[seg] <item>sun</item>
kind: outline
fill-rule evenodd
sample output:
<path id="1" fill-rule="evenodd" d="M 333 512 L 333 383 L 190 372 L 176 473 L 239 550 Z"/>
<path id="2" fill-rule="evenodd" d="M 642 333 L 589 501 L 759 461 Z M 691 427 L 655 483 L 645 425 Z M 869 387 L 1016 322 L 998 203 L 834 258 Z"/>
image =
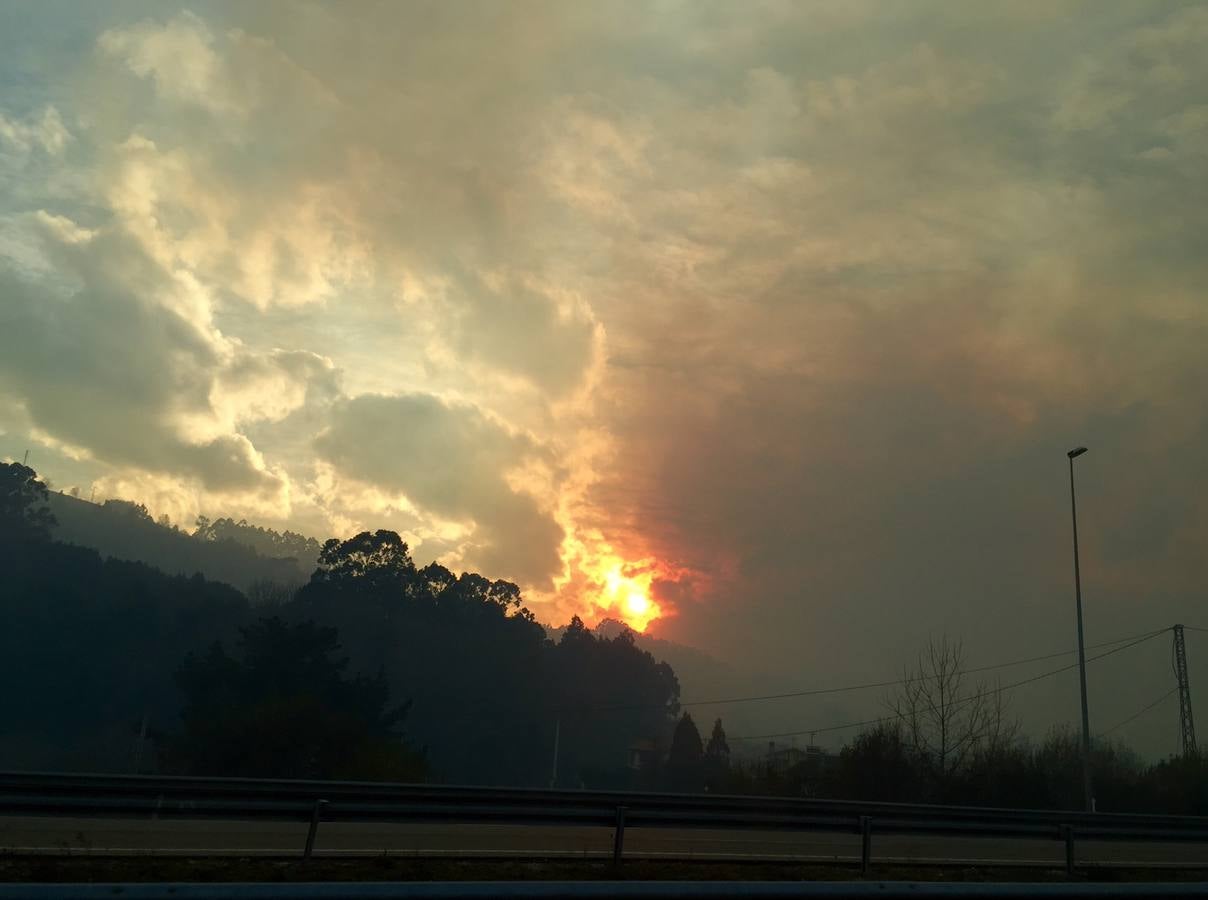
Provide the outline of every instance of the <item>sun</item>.
<path id="1" fill-rule="evenodd" d="M 588 541 L 569 533 L 563 548 L 566 567 L 564 576 L 555 579 L 555 590 L 573 603 L 574 613 L 591 624 L 610 619 L 621 622 L 636 632 L 644 634 L 653 622 L 675 615 L 675 607 L 669 602 L 665 609 L 661 595 L 664 584 L 679 584 L 686 571 L 669 565 L 653 556 L 624 556 L 597 533 Z"/>
<path id="2" fill-rule="evenodd" d="M 622 619 L 633 631 L 644 632 L 650 623 L 662 615 L 660 607 L 650 596 L 652 576 L 650 571 L 633 572 L 633 567 L 627 567 L 623 562 L 614 559 L 603 574 L 600 595 L 595 605 Z"/>
<path id="3" fill-rule="evenodd" d="M 650 610 L 650 599 L 640 592 L 634 591 L 627 596 L 625 602 L 625 610 L 628 615 L 640 618 Z"/>

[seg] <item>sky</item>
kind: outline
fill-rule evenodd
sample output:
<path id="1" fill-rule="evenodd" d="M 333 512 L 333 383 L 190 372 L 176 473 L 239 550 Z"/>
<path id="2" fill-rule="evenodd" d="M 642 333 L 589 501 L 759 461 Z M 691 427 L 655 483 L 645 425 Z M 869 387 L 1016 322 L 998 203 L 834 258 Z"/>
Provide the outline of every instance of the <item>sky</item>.
<path id="1" fill-rule="evenodd" d="M 626 2 L 78 3 L 51 1 L 0 7 L 0 457 L 29 460 L 57 488 L 137 500 L 186 527 L 201 513 L 327 536 L 387 527 L 405 535 L 416 558 L 516 581 L 542 621 L 611 616 L 758 671 L 787 688 L 892 677 L 933 634 L 949 633 L 983 665 L 1069 649 L 1074 639 L 1067 448 L 1090 447 L 1076 462 L 1088 643 L 1151 631 L 1180 621 L 1208 627 L 1208 295 L 1208 5 L 1171 2 Z M 1166 637 L 1091 668 L 1092 708 L 1101 724 L 1130 714 L 1172 686 Z M 1066 675 L 1020 698 L 1038 725 L 1077 717 L 1077 681 Z M 1121 734 L 1151 754 L 1173 752 L 1178 712 L 1168 703 Z M 862 714 L 877 704 L 871 698 L 767 711 L 766 727 Z M 1188 636 L 1194 672 L 1208 679 L 1208 642 Z"/>

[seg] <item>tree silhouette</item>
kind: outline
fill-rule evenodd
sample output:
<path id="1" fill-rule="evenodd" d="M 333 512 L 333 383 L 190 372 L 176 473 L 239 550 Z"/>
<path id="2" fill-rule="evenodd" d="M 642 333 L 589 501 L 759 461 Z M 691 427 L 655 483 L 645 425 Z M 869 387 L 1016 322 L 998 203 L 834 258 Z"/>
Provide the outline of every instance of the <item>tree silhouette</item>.
<path id="1" fill-rule="evenodd" d="M 257 579 L 249 585 L 245 593 L 252 606 L 257 607 L 280 607 L 292 600 L 297 590 L 297 586 L 278 582 L 271 579 Z"/>
<path id="2" fill-rule="evenodd" d="M 690 714 L 685 712 L 677 724 L 673 733 L 667 766 L 669 787 L 675 790 L 690 791 L 699 790 L 703 785 L 703 744 L 698 730 Z"/>
<path id="3" fill-rule="evenodd" d="M 22 464 L 15 463 L 0 463 L 0 534 L 8 538 L 14 537 L 45 540 L 50 537 L 50 529 L 57 523 L 48 508 L 49 492 L 45 484 L 38 480 L 35 470 Z"/>
<path id="4" fill-rule="evenodd" d="M 283 584 L 299 584 L 305 580 L 313 569 L 314 559 L 303 570 L 295 560 L 264 556 L 246 544 L 228 540 L 205 540 L 173 527 L 165 527 L 154 520 L 142 504 L 113 499 L 97 504 L 64 495 L 50 493 L 50 507 L 58 521 L 53 533 L 56 540 L 94 549 L 106 557 L 143 562 L 167 573 L 191 575 L 197 571 L 213 581 L 221 581 L 246 591 L 257 580 L 270 580 Z"/>
<path id="5" fill-rule="evenodd" d="M 669 763 L 674 766 L 685 766 L 694 764 L 700 761 L 703 753 L 703 744 L 698 730 L 690 714 L 685 712 L 676 726 L 673 736 L 669 757 Z"/>
<path id="6" fill-rule="evenodd" d="M 517 586 L 473 573 L 456 574 L 436 563 L 416 568 L 402 539 L 391 531 L 365 532 L 347 541 L 328 541 L 312 579 L 294 594 L 285 580 L 259 583 L 247 593 L 280 618 L 257 622 L 248 595 L 201 574 L 170 575 L 125 556 L 129 550 L 155 555 L 174 571 L 196 572 L 207 551 L 255 553 L 226 539 L 202 540 L 157 526 L 138 503 L 110 502 L 103 507 L 51 493 L 29 467 L 0 463 L 0 572 L 4 573 L 0 661 L 0 768 L 130 772 L 142 720 L 161 749 L 161 771 L 316 777 L 421 778 L 424 762 L 401 739 L 402 710 L 391 706 L 389 696 L 408 698 L 407 731 L 414 745 L 425 747 L 433 776 L 458 783 L 547 785 L 553 734 L 560 725 L 559 783 L 602 787 L 656 787 L 753 793 L 1079 809 L 1080 746 L 1076 730 L 1056 729 L 1036 745 L 1016 740 L 993 685 L 968 684 L 959 645 L 938 641 L 907 676 L 899 714 L 855 736 L 837 755 L 815 754 L 786 770 L 735 759 L 723 770 L 728 740 L 718 720 L 705 747 L 690 715 L 679 717 L 679 685 L 673 670 L 639 647 L 627 628 L 609 639 L 574 619 L 556 645 L 523 607 Z M 1208 815 L 1208 768 L 1199 756 L 1147 765 L 1122 747 L 1100 739 L 1093 749 L 1101 809 Z M 63 535 L 72 516 L 91 516 L 92 533 L 123 532 L 101 552 L 50 539 L 48 501 L 60 521 L 51 537 Z M 671 736 L 668 764 L 634 773 L 626 764 L 634 749 L 665 746 Z M 270 579 L 295 567 L 255 569 Z"/>
<path id="7" fill-rule="evenodd" d="M 265 556 L 275 558 L 292 558 L 308 568 L 314 564 L 321 550 L 319 542 L 312 538 L 288 530 L 282 533 L 250 524 L 244 519 L 219 518 L 212 521 L 207 516 L 198 516 L 193 536 L 203 541 L 212 542 L 231 541 L 251 548 Z"/>
<path id="8" fill-rule="evenodd" d="M 140 563 L 102 557 L 92 550 L 52 540 L 0 541 L 0 570 L 3 574 L 3 610 L 0 643 L 0 767 L 130 771 L 131 748 L 143 716 L 148 714 L 152 730 L 162 730 L 176 720 L 180 704 L 171 676 L 187 653 L 217 640 L 230 640 L 247 620 L 247 601 L 235 588 L 199 577 L 170 576 Z"/>
<path id="9" fill-rule="evenodd" d="M 625 765 L 634 742 L 657 744 L 664 740 L 678 708 L 679 684 L 672 669 L 636 645 L 633 632 L 627 629 L 611 638 L 595 635 L 575 616 L 548 658 L 545 678 L 548 695 L 547 705 L 560 713 L 563 754 L 559 771 L 581 780 L 614 787 L 630 786 L 633 773 Z M 542 737 L 549 740 L 549 730 Z"/>
<path id="10" fill-rule="evenodd" d="M 730 754 L 730 749 L 727 742 L 726 735 L 721 718 L 715 720 L 710 739 L 705 751 L 706 757 L 711 760 L 723 765 L 728 765 Z"/>
<path id="11" fill-rule="evenodd" d="M 345 589 L 351 588 L 365 595 L 374 595 L 380 599 L 390 595 L 398 599 L 411 593 L 416 581 L 416 567 L 409 553 L 408 545 L 393 531 L 379 530 L 372 533 L 366 531 L 346 540 L 330 539 L 322 545 L 316 568 L 310 580 L 311 586 L 327 585 Z"/>
<path id="12" fill-rule="evenodd" d="M 900 723 L 895 721 L 880 724 L 858 734 L 840 753 L 829 775 L 828 791 L 831 795 L 850 799 L 894 801 L 918 801 L 924 799 L 918 759 L 904 735 Z"/>
<path id="13" fill-rule="evenodd" d="M 257 777 L 334 778 L 357 776 L 413 780 L 424 773 L 421 759 L 401 742 L 401 725 L 407 707 L 388 707 L 389 690 L 383 675 L 346 677 L 348 660 L 337 656 L 340 646 L 336 630 L 311 623 L 289 624 L 276 617 L 260 620 L 241 630 L 240 655 L 232 658 L 219 643 L 202 656 L 190 655 L 177 673 L 177 682 L 185 698 L 181 731 L 168 739 L 163 753 L 171 768 L 188 773 Z"/>
<path id="14" fill-rule="evenodd" d="M 710 790 L 716 790 L 721 786 L 728 773 L 730 762 L 730 750 L 721 718 L 716 718 L 711 735 L 705 750 L 704 763 L 704 770 L 706 785 Z"/>
<path id="15" fill-rule="evenodd" d="M 972 684 L 967 676 L 965 654 L 961 642 L 950 640 L 946 635 L 929 641 L 913 668 L 906 669 L 901 685 L 887 703 L 901 727 L 903 738 L 933 781 L 937 800 L 958 780 L 976 757 L 1001 752 L 1015 737 L 1017 725 L 1007 717 L 1006 701 L 1002 690 L 981 681 Z"/>

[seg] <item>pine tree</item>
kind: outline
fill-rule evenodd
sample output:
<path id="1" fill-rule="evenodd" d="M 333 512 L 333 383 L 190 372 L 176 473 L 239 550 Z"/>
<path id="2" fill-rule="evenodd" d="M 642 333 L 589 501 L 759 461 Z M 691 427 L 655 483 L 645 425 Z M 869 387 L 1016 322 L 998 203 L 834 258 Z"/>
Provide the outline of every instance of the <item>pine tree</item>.
<path id="1" fill-rule="evenodd" d="M 719 717 L 715 722 L 705 753 L 707 758 L 710 762 L 724 766 L 728 766 L 730 751 L 722 722 Z"/>
<path id="2" fill-rule="evenodd" d="M 690 714 L 684 713 L 674 731 L 668 759 L 667 770 L 668 785 L 672 790 L 683 791 L 696 791 L 701 789 L 704 783 L 703 744 L 698 730 Z"/>
<path id="3" fill-rule="evenodd" d="M 669 755 L 669 765 L 674 768 L 685 769 L 700 763 L 703 753 L 703 744 L 698 730 L 690 714 L 685 712 L 676 727 L 674 733 Z"/>

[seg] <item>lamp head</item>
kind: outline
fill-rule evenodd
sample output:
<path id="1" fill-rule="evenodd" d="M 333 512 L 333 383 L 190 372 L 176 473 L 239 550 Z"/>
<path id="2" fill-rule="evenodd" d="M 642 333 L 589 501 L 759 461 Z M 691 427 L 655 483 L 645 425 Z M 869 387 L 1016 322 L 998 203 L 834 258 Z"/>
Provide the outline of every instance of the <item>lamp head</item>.
<path id="1" fill-rule="evenodd" d="M 1084 447 L 1077 447 L 1073 449 L 1068 451 L 1067 455 L 1071 460 L 1087 452 L 1088 448 Z"/>

